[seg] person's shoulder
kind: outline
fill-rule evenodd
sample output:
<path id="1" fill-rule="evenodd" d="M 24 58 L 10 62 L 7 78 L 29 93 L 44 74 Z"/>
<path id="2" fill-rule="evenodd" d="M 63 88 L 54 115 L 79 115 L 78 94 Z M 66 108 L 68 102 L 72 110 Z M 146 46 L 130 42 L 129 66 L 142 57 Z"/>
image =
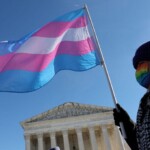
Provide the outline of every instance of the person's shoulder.
<path id="1" fill-rule="evenodd" d="M 142 106 L 140 107 L 145 108 L 145 105 L 146 107 L 149 102 L 150 104 L 150 91 L 147 91 L 143 96 L 141 99 L 139 106 Z"/>

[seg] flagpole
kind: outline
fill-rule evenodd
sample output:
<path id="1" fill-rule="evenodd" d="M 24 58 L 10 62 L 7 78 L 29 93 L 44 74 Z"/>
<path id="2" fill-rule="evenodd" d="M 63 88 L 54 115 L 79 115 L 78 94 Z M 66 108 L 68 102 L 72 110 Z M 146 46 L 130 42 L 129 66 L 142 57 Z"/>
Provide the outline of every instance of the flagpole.
<path id="1" fill-rule="evenodd" d="M 119 111 L 117 107 L 117 104 L 118 102 L 116 98 L 114 90 L 112 84 L 108 71 L 107 66 L 106 66 L 103 54 L 98 40 L 94 26 L 87 6 L 85 3 L 84 7 L 87 13 L 89 21 L 90 21 L 93 32 L 95 37 L 96 43 L 98 47 L 98 54 L 100 58 L 102 66 L 103 66 L 104 70 L 104 72 L 105 72 L 109 87 L 111 94 L 111 95 L 113 99 L 114 104 L 117 110 Z M 123 123 L 121 122 L 120 121 L 120 126 L 123 136 L 125 139 L 127 138 Z"/>

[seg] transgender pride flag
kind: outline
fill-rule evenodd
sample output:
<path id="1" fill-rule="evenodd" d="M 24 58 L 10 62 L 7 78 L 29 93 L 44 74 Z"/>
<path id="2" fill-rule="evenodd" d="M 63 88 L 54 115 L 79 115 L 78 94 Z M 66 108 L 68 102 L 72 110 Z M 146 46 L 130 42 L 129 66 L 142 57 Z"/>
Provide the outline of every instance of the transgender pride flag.
<path id="1" fill-rule="evenodd" d="M 96 48 L 92 36 L 89 34 L 87 17 L 84 9 L 78 9 L 80 10 L 73 11 L 62 16 L 47 24 L 38 30 L 27 35 L 19 40 L 15 41 L 6 41 L 0 42 L 0 91 L 19 92 L 27 92 L 32 91 L 38 89 L 44 85 L 53 78 L 53 77 L 58 71 L 63 70 L 83 71 L 94 67 L 100 64 L 98 57 L 97 59 Z"/>

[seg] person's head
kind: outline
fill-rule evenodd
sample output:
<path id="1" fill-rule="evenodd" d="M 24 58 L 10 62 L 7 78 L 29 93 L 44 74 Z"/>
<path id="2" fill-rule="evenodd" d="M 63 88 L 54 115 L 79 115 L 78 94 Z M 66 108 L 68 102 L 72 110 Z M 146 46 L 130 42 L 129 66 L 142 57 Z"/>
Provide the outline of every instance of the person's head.
<path id="1" fill-rule="evenodd" d="M 136 78 L 140 85 L 148 89 L 150 88 L 150 41 L 148 42 L 147 42 L 141 45 L 137 50 L 134 57 L 133 58 L 133 65 L 136 70 Z"/>
<path id="2" fill-rule="evenodd" d="M 59 150 L 61 149 L 57 146 L 53 148 L 50 148 L 50 150 Z"/>

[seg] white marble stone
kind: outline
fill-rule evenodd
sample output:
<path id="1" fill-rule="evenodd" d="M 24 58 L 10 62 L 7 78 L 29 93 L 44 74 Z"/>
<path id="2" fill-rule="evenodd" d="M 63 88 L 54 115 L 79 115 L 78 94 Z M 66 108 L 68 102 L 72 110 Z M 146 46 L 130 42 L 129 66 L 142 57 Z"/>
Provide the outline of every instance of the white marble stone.
<path id="1" fill-rule="evenodd" d="M 66 103 L 52 109 L 48 111 L 26 120 L 20 123 L 24 129 L 25 141 L 25 146 L 26 146 L 25 150 L 46 150 L 48 144 L 52 147 L 56 146 L 60 146 L 61 150 L 77 150 L 75 149 L 82 150 L 124 150 L 123 145 L 126 145 L 125 150 L 129 150 L 129 148 L 125 141 L 121 140 L 116 140 L 112 139 L 112 135 L 107 130 L 107 128 L 111 127 L 113 131 L 113 138 L 120 139 L 119 131 L 116 130 L 114 125 L 113 114 L 112 109 L 107 107 L 103 107 L 91 105 L 86 105 L 77 103 L 69 102 L 71 103 Z M 32 149 L 31 143 L 35 146 Z M 31 140 L 31 136 L 33 140 Z"/>

